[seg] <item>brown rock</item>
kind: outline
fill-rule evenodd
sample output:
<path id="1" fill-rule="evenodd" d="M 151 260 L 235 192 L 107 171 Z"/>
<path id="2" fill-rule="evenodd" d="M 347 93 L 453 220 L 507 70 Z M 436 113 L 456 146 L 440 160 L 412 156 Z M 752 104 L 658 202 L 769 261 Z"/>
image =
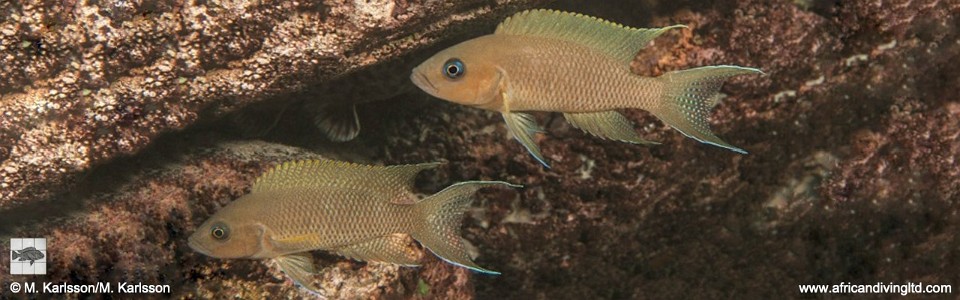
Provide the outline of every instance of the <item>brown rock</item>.
<path id="1" fill-rule="evenodd" d="M 196 122 L 202 111 L 213 111 L 215 115 L 249 104 L 301 91 L 322 81 L 364 65 L 404 55 L 411 50 L 431 45 L 443 38 L 495 22 L 520 9 L 543 1 L 537 0 L 432 2 L 388 1 L 265 1 L 69 2 L 25 1 L 0 3 L 0 9 L 7 17 L 0 21 L 0 181 L 0 209 L 52 196 L 71 187 L 81 173 L 116 156 L 134 154 L 154 140 L 159 133 L 181 129 Z"/>
<path id="2" fill-rule="evenodd" d="M 464 222 L 463 235 L 477 247 L 478 264 L 504 273 L 498 277 L 476 275 L 429 257 L 422 268 L 400 268 L 352 262 L 327 254 L 317 254 L 333 282 L 351 282 L 330 292 L 339 297 L 416 298 L 421 281 L 430 288 L 425 298 L 569 299 L 622 298 L 777 298 L 799 296 L 797 284 L 887 283 L 955 284 L 959 282 L 960 182 L 958 130 L 960 126 L 960 47 L 959 4 L 940 0 L 879 2 L 855 1 L 672 1 L 564 2 L 557 6 L 635 26 L 661 26 L 683 22 L 692 28 L 666 35 L 638 55 L 633 69 L 652 74 L 704 65 L 735 64 L 762 68 L 767 75 L 734 79 L 722 89 L 727 96 L 713 112 L 713 128 L 722 138 L 751 152 L 742 156 L 694 142 L 642 112 L 628 111 L 643 135 L 664 144 L 650 148 L 596 139 L 565 124 L 553 114 L 537 114 L 550 133 L 539 141 L 553 168 L 544 169 L 507 135 L 499 115 L 411 94 L 363 107 L 360 120 L 368 120 L 358 140 L 343 144 L 325 143 L 302 118 L 281 117 L 266 140 L 312 150 L 337 159 L 390 164 L 445 160 L 449 163 L 418 178 L 417 189 L 427 194 L 461 180 L 504 180 L 525 185 L 521 191 L 484 191 Z M 206 125 L 152 139 L 155 145 L 129 158 L 116 158 L 85 175 L 64 197 L 0 210 L 0 236 L 42 235 L 68 245 L 52 255 L 72 258 L 58 263 L 52 278 L 84 283 L 117 278 L 174 284 L 176 296 L 198 298 L 239 294 L 246 297 L 297 296 L 298 291 L 266 262 L 210 260 L 191 252 L 183 240 L 198 222 L 246 190 L 252 177 L 272 162 L 311 156 L 301 150 L 261 144 L 252 149 L 265 152 L 240 158 L 216 142 L 236 137 L 220 126 Z M 52 144 L 70 138 L 37 136 L 31 142 Z M 417 6 L 400 0 L 393 9 L 402 13 Z M 37 167 L 3 164 L 17 174 Z M 50 126 L 70 127 L 51 118 Z M 128 114 L 150 114 L 133 108 Z"/>

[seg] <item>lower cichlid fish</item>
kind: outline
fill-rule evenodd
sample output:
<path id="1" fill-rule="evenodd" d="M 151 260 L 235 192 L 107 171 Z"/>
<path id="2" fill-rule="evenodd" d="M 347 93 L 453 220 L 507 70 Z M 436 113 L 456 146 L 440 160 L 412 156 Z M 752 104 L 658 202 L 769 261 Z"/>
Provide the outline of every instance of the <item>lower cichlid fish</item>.
<path id="1" fill-rule="evenodd" d="M 627 27 L 584 15 L 546 10 L 532 10 L 519 13 L 503 21 L 493 34 L 473 39 L 443 50 L 413 69 L 411 79 L 419 88 L 436 97 L 456 103 L 501 112 L 510 133 L 542 164 L 547 165 L 533 139 L 533 135 L 540 130 L 532 117 L 522 111 L 547 111 L 562 112 L 569 123 L 595 136 L 638 144 L 658 144 L 641 138 L 633 128 L 633 123 L 615 110 L 627 108 L 637 108 L 649 111 L 665 123 L 700 142 L 718 146 L 740 153 L 746 152 L 721 140 L 711 132 L 707 118 L 711 108 L 716 105 L 718 90 L 727 78 L 737 75 L 763 73 L 758 69 L 727 65 L 703 67 L 666 73 L 656 78 L 639 76 L 631 72 L 629 65 L 638 50 L 669 29 L 686 27 L 682 25 L 648 29 Z"/>
<path id="2" fill-rule="evenodd" d="M 421 255 L 410 247 L 410 236 L 445 261 L 482 273 L 499 274 L 474 264 L 464 250 L 460 232 L 462 216 L 472 202 L 473 194 L 480 188 L 495 186 L 519 187 L 510 183 L 495 181 L 479 181 L 461 182 L 423 199 L 417 200 L 410 189 L 416 174 L 423 170 L 436 167 L 438 163 L 391 166 L 369 166 L 333 161 L 298 161 L 285 163 L 264 174 L 256 180 L 251 192 L 223 208 L 201 225 L 188 241 L 190 248 L 206 255 L 218 258 L 276 259 L 285 274 L 302 286 L 317 292 L 308 277 L 316 272 L 309 251 L 326 250 L 359 260 L 381 261 L 410 266 L 416 266 Z"/>

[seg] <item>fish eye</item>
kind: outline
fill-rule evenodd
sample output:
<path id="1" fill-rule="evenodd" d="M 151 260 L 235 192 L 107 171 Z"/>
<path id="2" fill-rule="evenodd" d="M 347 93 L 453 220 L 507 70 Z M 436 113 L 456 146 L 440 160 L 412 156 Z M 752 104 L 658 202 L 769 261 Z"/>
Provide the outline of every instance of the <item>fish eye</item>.
<path id="1" fill-rule="evenodd" d="M 443 71 L 444 75 L 451 79 L 457 79 L 463 76 L 465 71 L 465 67 L 462 61 L 456 58 L 451 58 L 444 64 Z"/>
<path id="2" fill-rule="evenodd" d="M 211 230 L 211 234 L 215 239 L 220 240 L 225 240 L 230 237 L 229 236 L 229 228 L 224 224 L 216 224 L 212 226 Z"/>

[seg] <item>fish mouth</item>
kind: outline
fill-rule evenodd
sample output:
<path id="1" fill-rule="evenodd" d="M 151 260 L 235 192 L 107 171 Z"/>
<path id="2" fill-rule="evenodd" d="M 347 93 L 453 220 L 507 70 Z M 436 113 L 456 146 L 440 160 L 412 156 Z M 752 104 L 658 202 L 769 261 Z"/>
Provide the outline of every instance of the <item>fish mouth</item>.
<path id="1" fill-rule="evenodd" d="M 206 248 L 202 246 L 192 238 L 188 238 L 188 246 L 195 251 L 198 252 L 207 256 L 212 256 Z"/>
<path id="2" fill-rule="evenodd" d="M 415 69 L 410 76 L 411 81 L 417 86 L 426 92 L 432 95 L 436 95 L 438 90 L 429 80 L 422 72 L 417 72 Z"/>

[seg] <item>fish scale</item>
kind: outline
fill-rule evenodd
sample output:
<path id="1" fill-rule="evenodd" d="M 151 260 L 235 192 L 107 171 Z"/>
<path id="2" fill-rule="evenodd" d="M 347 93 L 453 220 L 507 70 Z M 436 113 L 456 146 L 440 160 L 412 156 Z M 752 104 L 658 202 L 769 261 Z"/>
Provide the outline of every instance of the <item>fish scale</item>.
<path id="1" fill-rule="evenodd" d="M 274 229 L 277 239 L 282 239 L 306 235 L 316 235 L 315 244 L 304 245 L 310 248 L 332 248 L 352 244 L 394 232 L 408 232 L 412 230 L 411 213 L 412 206 L 394 204 L 378 200 L 374 194 L 351 188 L 335 187 L 322 190 L 310 190 L 269 192 L 249 199 L 256 202 L 250 208 L 272 213 L 274 206 L 301 213 L 287 214 L 282 212 L 264 214 L 263 224 Z M 301 249 L 279 249 L 284 251 L 297 252 Z M 265 197 L 273 200 L 261 201 L 258 197 Z"/>
<path id="2" fill-rule="evenodd" d="M 591 112 L 625 108 L 649 109 L 662 92 L 660 83 L 652 79 L 638 76 L 630 72 L 629 66 L 624 66 L 599 52 L 577 44 L 549 39 L 512 36 L 491 35 L 489 43 L 507 43 L 514 45 L 526 44 L 537 49 L 535 53 L 521 51 L 503 56 L 502 69 L 511 76 L 507 91 L 512 92 L 508 105 L 511 109 L 518 111 L 540 111 Z M 603 86 L 609 88 L 599 89 L 590 87 Z M 558 66 L 555 61 L 563 62 Z"/>

